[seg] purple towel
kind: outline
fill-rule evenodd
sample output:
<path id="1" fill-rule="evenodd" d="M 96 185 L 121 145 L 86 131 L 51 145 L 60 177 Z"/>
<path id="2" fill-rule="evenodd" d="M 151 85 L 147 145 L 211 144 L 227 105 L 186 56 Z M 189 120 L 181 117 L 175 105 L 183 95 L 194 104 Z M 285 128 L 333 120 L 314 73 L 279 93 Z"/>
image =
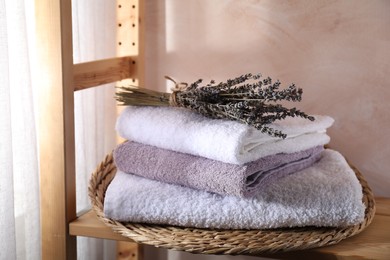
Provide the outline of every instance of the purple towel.
<path id="1" fill-rule="evenodd" d="M 225 195 L 235 195 L 241 197 L 251 197 L 264 187 L 278 179 L 303 169 L 310 166 L 320 158 L 323 147 L 319 146 L 306 150 L 294 153 L 286 154 L 283 153 L 264 157 L 256 161 L 241 165 L 231 164 L 183 153 L 176 152 L 130 141 L 128 141 L 118 146 L 114 151 L 114 158 L 117 168 L 123 172 L 132 173 L 143 177 L 168 183 L 175 184 Z"/>

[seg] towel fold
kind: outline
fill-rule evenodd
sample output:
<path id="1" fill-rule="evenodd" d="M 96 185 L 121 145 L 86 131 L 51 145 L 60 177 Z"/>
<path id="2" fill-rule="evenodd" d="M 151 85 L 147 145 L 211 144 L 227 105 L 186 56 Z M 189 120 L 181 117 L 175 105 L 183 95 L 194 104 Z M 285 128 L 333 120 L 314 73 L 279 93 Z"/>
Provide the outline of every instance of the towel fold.
<path id="1" fill-rule="evenodd" d="M 321 153 L 321 159 L 312 166 L 292 175 L 290 175 L 273 182 L 253 198 L 241 198 L 234 196 L 223 196 L 216 194 L 152 180 L 125 173 L 118 171 L 108 188 L 105 196 L 104 211 L 106 217 L 121 221 L 175 225 L 180 226 L 205 228 L 240 229 L 257 229 L 308 226 L 323 226 L 342 227 L 357 224 L 363 222 L 365 206 L 362 202 L 362 188 L 354 173 L 341 154 L 332 150 L 326 150 Z"/>
<path id="2" fill-rule="evenodd" d="M 319 159 L 323 146 L 316 147 L 295 153 L 270 155 L 244 165 L 235 165 L 188 154 L 176 152 L 134 142 L 128 141 L 118 146 L 114 151 L 114 158 L 117 168 L 121 171 L 134 174 L 143 177 L 168 183 L 181 185 L 201 190 L 223 194 L 234 195 L 242 197 L 251 197 L 271 183 L 276 180 L 287 175 L 303 169 L 311 165 Z"/>
<path id="3" fill-rule="evenodd" d="M 275 138 L 261 132 L 250 126 L 233 121 L 217 119 L 210 119 L 186 109 L 167 107 L 129 106 L 119 115 L 116 125 L 116 129 L 119 135 L 126 139 L 174 151 L 191 154 L 233 164 L 242 164 L 253 161 L 266 156 L 279 153 L 292 153 L 305 150 L 317 146 L 321 146 L 328 143 L 330 139 L 325 130 L 332 125 L 334 120 L 327 116 L 315 116 L 316 120 L 312 121 L 298 117 L 290 118 L 276 122 L 270 126 L 287 134 L 287 139 Z"/>

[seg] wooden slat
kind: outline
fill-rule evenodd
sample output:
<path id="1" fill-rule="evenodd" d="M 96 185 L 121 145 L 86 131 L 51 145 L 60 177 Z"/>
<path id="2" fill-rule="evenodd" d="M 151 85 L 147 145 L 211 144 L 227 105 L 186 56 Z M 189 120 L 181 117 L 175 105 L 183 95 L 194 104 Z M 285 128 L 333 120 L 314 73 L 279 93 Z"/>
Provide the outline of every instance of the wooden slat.
<path id="1" fill-rule="evenodd" d="M 145 71 L 144 70 L 145 45 L 144 36 L 145 27 L 144 22 L 144 1 L 140 0 L 117 0 L 117 56 L 121 57 L 126 56 L 134 56 L 136 62 L 135 67 L 136 71 L 134 74 L 135 76 L 130 79 L 121 81 L 118 85 L 123 86 L 129 85 L 144 86 Z"/>
<path id="2" fill-rule="evenodd" d="M 390 200 L 389 198 L 385 198 L 381 197 L 375 199 L 376 203 L 376 214 L 379 215 L 385 215 L 390 216 Z"/>
<path id="3" fill-rule="evenodd" d="M 332 246 L 325 247 L 309 250 L 292 252 L 274 255 L 271 257 L 275 257 L 279 259 L 317 259 L 315 260 L 327 259 L 381 259 L 385 260 L 390 259 L 390 217 L 385 215 L 376 215 L 370 226 L 360 234 L 344 240 L 337 244 Z"/>
<path id="4" fill-rule="evenodd" d="M 76 259 L 76 239 L 68 234 L 68 223 L 76 217 L 75 186 L 74 129 L 73 70 L 71 0 L 35 0 L 36 22 L 37 56 L 40 62 L 38 83 L 39 113 L 40 184 L 42 259 Z"/>
<path id="5" fill-rule="evenodd" d="M 329 255 L 336 255 L 345 258 L 351 259 L 357 256 L 368 259 L 390 259 L 390 216 L 376 215 L 374 220 L 372 224 L 366 230 L 359 234 L 346 240 L 339 244 L 330 247 L 326 247 L 316 250 L 319 252 Z"/>
<path id="6" fill-rule="evenodd" d="M 137 77 L 136 72 L 135 66 L 136 58 L 127 56 L 127 57 L 114 58 L 83 63 L 75 64 L 74 67 L 74 89 L 75 91 L 84 89 L 105 84 L 118 81 L 132 77 Z"/>
<path id="7" fill-rule="evenodd" d="M 139 244 L 126 242 L 122 241 L 118 241 L 117 244 L 117 255 L 116 259 L 119 260 L 142 260 L 143 258 L 143 245 Z"/>
<path id="8" fill-rule="evenodd" d="M 309 250 L 299 251 L 273 255 L 271 256 L 281 259 L 318 259 L 316 260 L 328 259 L 381 259 L 385 260 L 390 259 L 390 198 L 376 198 L 376 207 L 377 209 L 375 217 L 372 223 L 364 231 L 357 235 L 342 241 L 336 245 L 313 249 Z"/>
<path id="9" fill-rule="evenodd" d="M 139 0 L 116 0 L 117 8 L 117 56 L 123 57 L 124 56 L 138 56 L 138 51 L 141 46 L 138 37 L 139 24 L 140 14 L 140 5 Z"/>
<path id="10" fill-rule="evenodd" d="M 69 227 L 69 231 L 71 235 L 78 236 L 83 236 L 99 238 L 114 240 L 131 242 L 132 240 L 128 238 L 122 236 L 112 231 L 112 229 L 107 226 L 97 218 L 96 214 L 91 210 L 80 216 L 75 220 L 70 223 Z"/>

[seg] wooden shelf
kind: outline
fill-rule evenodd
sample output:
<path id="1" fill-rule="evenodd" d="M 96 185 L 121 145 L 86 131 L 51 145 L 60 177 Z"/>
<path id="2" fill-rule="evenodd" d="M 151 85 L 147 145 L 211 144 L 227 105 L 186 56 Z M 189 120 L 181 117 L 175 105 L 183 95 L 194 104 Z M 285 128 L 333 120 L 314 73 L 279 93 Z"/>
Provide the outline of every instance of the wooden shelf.
<path id="1" fill-rule="evenodd" d="M 335 245 L 308 250 L 292 252 L 274 255 L 271 257 L 276 257 L 280 259 L 314 259 L 318 260 L 323 259 L 381 259 L 385 260 L 390 259 L 390 199 L 380 198 L 376 199 L 377 205 L 377 210 L 373 222 L 364 231 L 357 235 L 350 238 L 346 239 Z"/>
<path id="2" fill-rule="evenodd" d="M 344 240 L 336 245 L 308 250 L 291 252 L 281 254 L 265 255 L 268 257 L 283 259 L 311 259 L 316 258 L 317 260 L 324 259 L 390 259 L 390 198 L 376 198 L 377 208 L 375 218 L 369 227 L 361 233 L 353 237 Z M 98 219 L 93 211 L 89 211 L 70 223 L 69 227 L 71 235 L 78 236 L 84 236 L 116 240 L 134 242 L 131 240 L 115 233 Z"/>
<path id="3" fill-rule="evenodd" d="M 101 221 L 97 217 L 93 210 L 90 210 L 84 214 L 80 216 L 75 220 L 69 224 L 69 231 L 70 235 L 77 236 L 82 236 L 99 238 L 106 239 L 122 241 L 135 242 L 130 239 L 113 232 L 111 228 L 107 226 Z"/>

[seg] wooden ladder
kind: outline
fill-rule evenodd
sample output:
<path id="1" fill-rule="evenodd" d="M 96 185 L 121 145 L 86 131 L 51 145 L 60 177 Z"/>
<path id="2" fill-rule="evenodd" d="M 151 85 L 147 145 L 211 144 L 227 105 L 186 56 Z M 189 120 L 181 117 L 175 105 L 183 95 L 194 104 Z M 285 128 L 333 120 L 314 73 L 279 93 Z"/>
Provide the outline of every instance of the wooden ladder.
<path id="1" fill-rule="evenodd" d="M 76 259 L 76 236 L 81 235 L 109 239 L 124 240 L 111 231 L 102 227 L 96 218 L 91 212 L 78 217 L 76 213 L 75 163 L 74 110 L 74 92 L 109 83 L 124 80 L 129 80 L 134 84 L 142 84 L 144 77 L 144 69 L 143 29 L 142 18 L 144 10 L 142 1 L 134 0 L 117 0 L 117 57 L 78 64 L 73 64 L 72 29 L 72 17 L 71 0 L 35 0 L 37 44 L 41 75 L 39 85 L 39 125 L 44 127 L 39 128 L 41 213 L 42 259 Z M 139 254 L 137 248 L 132 245 L 133 254 Z M 77 228 L 73 228 L 73 220 L 77 223 Z M 124 244 L 118 244 L 122 249 Z"/>

